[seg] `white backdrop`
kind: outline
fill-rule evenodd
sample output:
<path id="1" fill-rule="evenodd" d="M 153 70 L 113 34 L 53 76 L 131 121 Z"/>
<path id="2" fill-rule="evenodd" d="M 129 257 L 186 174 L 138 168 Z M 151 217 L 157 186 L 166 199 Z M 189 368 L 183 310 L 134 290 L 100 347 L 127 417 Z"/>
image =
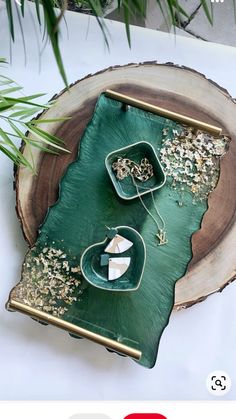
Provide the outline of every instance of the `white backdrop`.
<path id="1" fill-rule="evenodd" d="M 13 399 L 112 400 L 215 400 L 206 389 L 205 381 L 209 372 L 216 370 L 225 370 L 232 378 L 232 389 L 223 399 L 236 400 L 236 303 L 236 283 L 232 284 L 220 294 L 213 295 L 204 302 L 184 311 L 172 314 L 169 325 L 162 336 L 157 365 L 151 370 L 144 369 L 129 359 L 110 354 L 103 348 L 84 340 L 74 340 L 64 332 L 51 327 L 44 327 L 24 316 L 16 313 L 8 313 L 4 307 L 10 290 L 20 278 L 20 270 L 26 247 L 15 212 L 15 195 L 12 188 L 13 176 L 12 164 L 0 154 L 0 271 L 1 275 L 0 292 L 0 399 Z M 110 34 L 110 53 L 106 50 L 101 32 L 94 18 L 67 12 L 68 37 L 64 23 L 61 46 L 68 79 L 72 82 L 88 74 L 112 65 L 155 60 L 161 63 L 169 61 L 194 68 L 226 88 L 236 98 L 236 49 L 228 47 L 153 31 L 136 27 L 132 27 L 132 49 L 128 47 L 123 24 L 115 22 L 108 23 Z M 47 92 L 49 98 L 64 87 L 55 64 L 51 49 L 47 46 L 43 53 L 40 74 L 37 44 L 31 19 L 29 15 L 24 25 L 27 53 L 27 65 L 25 66 L 20 30 L 16 31 L 16 42 L 13 48 L 13 58 L 10 67 L 3 72 L 25 87 L 25 93 Z M 7 22 L 4 9 L 0 9 L 0 55 L 9 58 L 9 48 Z"/>

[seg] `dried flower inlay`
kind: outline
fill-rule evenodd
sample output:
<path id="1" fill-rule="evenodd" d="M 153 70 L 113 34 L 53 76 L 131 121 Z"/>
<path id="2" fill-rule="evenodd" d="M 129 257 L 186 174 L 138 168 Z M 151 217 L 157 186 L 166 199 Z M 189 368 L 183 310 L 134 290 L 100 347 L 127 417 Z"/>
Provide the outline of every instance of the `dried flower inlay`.
<path id="1" fill-rule="evenodd" d="M 196 132 L 192 127 L 186 127 L 180 132 L 164 128 L 163 133 L 162 147 L 160 151 L 160 158 L 167 176 L 170 177 L 171 186 L 180 193 L 179 205 L 183 204 L 181 197 L 184 191 L 191 191 L 194 195 L 194 201 L 207 199 L 209 194 L 215 189 L 219 178 L 220 170 L 220 160 L 224 155 L 228 149 L 229 142 L 229 138 L 225 136 L 218 137 L 214 137 L 207 133 L 199 130 Z M 173 136 L 173 139 L 169 138 Z"/>
<path id="2" fill-rule="evenodd" d="M 73 302 L 77 301 L 83 292 L 81 274 L 79 266 L 70 266 L 67 255 L 61 249 L 57 249 L 50 247 L 45 247 L 39 252 L 34 248 L 30 250 L 26 256 L 23 266 L 21 282 L 15 287 L 12 293 L 12 298 L 34 308 L 41 310 L 58 317 L 63 316 Z"/>

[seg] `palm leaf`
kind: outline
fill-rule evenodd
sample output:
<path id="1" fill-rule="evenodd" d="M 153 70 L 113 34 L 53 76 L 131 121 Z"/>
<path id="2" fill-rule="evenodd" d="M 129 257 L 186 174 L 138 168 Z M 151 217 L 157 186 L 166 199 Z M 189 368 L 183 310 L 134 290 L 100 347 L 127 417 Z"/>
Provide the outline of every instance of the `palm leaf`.
<path id="1" fill-rule="evenodd" d="M 102 32 L 104 37 L 105 43 L 108 49 L 109 49 L 109 44 L 107 34 L 107 29 L 105 23 L 101 19 L 102 12 L 102 8 L 99 0 L 87 0 L 87 1 L 97 20 L 97 22 Z"/>
<path id="2" fill-rule="evenodd" d="M 2 152 L 16 164 L 19 164 L 20 163 L 19 160 L 15 154 L 10 151 L 4 146 L 0 143 L 0 151 Z"/>
<path id="3" fill-rule="evenodd" d="M 32 108 L 20 108 L 20 110 L 17 110 L 12 113 L 10 113 L 9 117 L 12 118 L 19 118 L 20 122 L 21 121 L 27 118 L 31 117 L 41 110 L 41 108 L 34 107 Z M 18 109 L 18 107 L 14 107 L 14 109 Z"/>
<path id="4" fill-rule="evenodd" d="M 3 138 L 5 145 L 0 145 L 0 150 L 8 157 L 17 165 L 22 165 L 26 167 L 30 168 L 30 170 L 34 171 L 34 168 L 30 162 L 26 159 L 22 153 L 15 145 L 11 140 L 9 136 L 0 128 L 0 136 Z M 10 149 L 6 147 L 10 147 L 11 151 Z"/>
<path id="5" fill-rule="evenodd" d="M 63 147 L 63 140 L 55 136 L 50 134 L 37 126 L 44 123 L 59 122 L 70 119 L 69 117 L 64 118 L 44 119 L 34 119 L 29 121 L 37 112 L 50 108 L 56 101 L 52 101 L 46 105 L 34 102 L 34 100 L 44 95 L 41 93 L 25 96 L 14 97 L 12 95 L 21 91 L 22 87 L 17 85 L 14 81 L 9 78 L 0 75 L 0 86 L 2 82 L 5 87 L 0 92 L 0 123 L 3 119 L 4 124 L 8 124 L 12 131 L 10 134 L 7 130 L 0 128 L 0 137 L 2 141 L 0 141 L 0 152 L 4 153 L 9 158 L 17 165 L 22 165 L 28 168 L 35 173 L 34 161 L 32 147 L 36 147 L 42 151 L 57 154 L 61 151 L 70 152 Z M 15 139 L 19 139 L 28 146 L 31 161 L 27 160 L 23 154 L 14 143 Z M 33 136 L 28 136 L 24 133 L 28 130 Z M 1 58 L 1 62 L 5 62 L 5 60 Z"/>
<path id="6" fill-rule="evenodd" d="M 38 23 L 40 26 L 42 21 L 40 12 L 40 5 L 42 6 L 42 10 L 44 17 L 44 31 L 49 37 L 57 65 L 62 78 L 66 86 L 68 86 L 66 74 L 61 54 L 59 43 L 59 24 L 64 15 L 67 4 L 67 0 L 63 0 L 59 1 L 55 0 L 34 0 Z M 119 10 L 123 10 L 126 33 L 129 46 L 131 46 L 130 21 L 130 17 L 136 13 L 136 16 L 145 17 L 146 13 L 146 0 L 117 0 L 117 5 Z M 189 16 L 178 0 L 156 0 L 157 5 L 168 27 L 169 26 L 165 12 L 165 4 L 169 13 L 171 23 L 175 26 L 181 22 L 181 15 L 188 18 Z M 103 34 L 106 45 L 109 49 L 108 31 L 104 21 L 102 18 L 102 12 L 103 0 L 81 0 L 80 3 L 82 4 L 88 5 L 95 16 Z M 12 0 L 6 0 L 6 6 L 9 25 L 9 29 L 13 42 L 15 38 L 14 23 L 14 18 L 12 8 Z M 213 25 L 213 9 L 209 7 L 207 0 L 200 0 L 203 9 L 209 22 Z M 16 7 L 22 38 L 22 41 L 25 49 L 24 28 L 20 18 L 18 7 Z M 22 17 L 24 18 L 24 13 L 25 1 L 21 0 L 21 4 L 20 9 Z M 60 7 L 60 14 L 56 13 L 55 6 Z M 235 0 L 232 0 L 233 2 L 235 13 L 235 20 L 236 18 L 236 11 Z"/>
<path id="7" fill-rule="evenodd" d="M 51 42 L 52 47 L 57 64 L 59 70 L 64 82 L 67 87 L 68 85 L 60 50 L 58 38 L 59 30 L 58 24 L 60 20 L 63 16 L 67 2 L 66 0 L 62 0 L 62 12 L 58 17 L 54 8 L 55 4 L 53 0 L 35 0 L 35 5 L 36 13 L 39 25 L 41 25 L 40 4 L 42 5 L 43 9 L 45 26 L 45 30 L 47 33 Z M 12 7 L 12 0 L 6 0 L 6 7 L 8 19 L 9 27 L 10 34 L 13 41 L 15 40 L 14 17 Z M 22 15 L 24 19 L 24 10 L 25 2 L 23 1 L 20 6 L 21 17 L 18 6 L 14 1 L 16 9 L 16 15 L 18 20 L 25 52 L 25 58 L 26 56 L 26 49 L 24 35 L 24 30 L 21 18 Z"/>
<path id="8" fill-rule="evenodd" d="M 29 142 L 28 140 L 28 143 L 30 147 L 32 146 L 39 149 L 43 152 L 44 152 L 55 155 L 59 155 L 59 152 L 53 149 L 42 145 L 42 143 L 38 141 L 32 139 L 31 138 Z M 25 142 L 27 142 L 28 138 L 27 136 L 25 139 Z"/>
<path id="9" fill-rule="evenodd" d="M 17 91 L 22 90 L 22 87 L 18 86 L 19 87 L 13 87 L 1 90 L 0 91 L 0 96 L 4 96 L 3 95 L 12 93 Z M 6 82 L 6 84 L 10 84 L 8 83 Z"/>
<path id="10" fill-rule="evenodd" d="M 1 103 L 0 101 L 0 112 L 2 113 L 9 110 L 11 108 L 12 108 L 13 105 L 12 105 L 5 103 Z"/>
<path id="11" fill-rule="evenodd" d="M 10 85 L 10 84 L 14 83 L 14 81 L 2 75 L 0 75 L 0 86 L 6 85 Z"/>
<path id="12" fill-rule="evenodd" d="M 131 42 L 130 25 L 130 12 L 128 3 L 125 0 L 123 3 L 124 16 L 126 31 L 127 38 L 130 49 L 131 47 Z"/>
<path id="13" fill-rule="evenodd" d="M 54 5 L 52 0 L 41 0 L 43 8 L 44 13 L 45 27 L 46 25 L 48 35 L 50 39 L 54 54 L 57 64 L 59 71 L 66 86 L 68 86 L 67 78 L 66 76 L 59 46 L 58 35 L 59 31 L 58 26 L 58 22 L 61 16 L 57 17 L 54 7 L 53 8 Z"/>
<path id="14" fill-rule="evenodd" d="M 34 125 L 30 123 L 26 123 L 28 130 L 33 136 L 40 140 L 40 141 L 52 146 L 57 149 L 65 152 L 69 153 L 69 151 L 63 147 L 62 148 L 59 144 L 63 142 L 62 140 L 57 137 L 50 134 L 37 127 L 37 129 Z"/>
<path id="15" fill-rule="evenodd" d="M 211 11 L 210 11 L 206 0 L 201 0 L 201 2 L 202 6 L 207 18 L 211 25 L 213 25 L 213 15 L 212 2 L 211 5 Z"/>
<path id="16" fill-rule="evenodd" d="M 13 13 L 12 10 L 12 4 L 11 0 L 6 0 L 6 7 L 8 18 L 9 28 L 11 36 L 13 41 L 15 40 L 14 29 Z"/>
<path id="17" fill-rule="evenodd" d="M 157 4 L 164 19 L 166 26 L 168 29 L 169 31 L 170 29 L 170 25 L 166 16 L 166 14 L 163 7 L 162 0 L 156 0 Z"/>
<path id="18" fill-rule="evenodd" d="M 60 122 L 64 121 L 63 122 L 71 119 L 71 117 L 66 117 L 62 118 L 53 118 L 47 119 L 49 118 L 45 119 L 33 119 L 30 123 L 32 124 L 30 125 L 35 125 L 49 123 Z"/>
<path id="19" fill-rule="evenodd" d="M 184 8 L 180 6 L 182 5 L 180 5 L 178 0 L 173 0 L 173 3 L 177 13 L 180 15 L 180 14 L 187 18 L 189 18 L 189 14 L 183 9 Z"/>
<path id="20" fill-rule="evenodd" d="M 14 3 L 15 5 L 15 7 L 17 15 L 19 25 L 22 39 L 24 53 L 25 63 L 26 66 L 27 57 L 26 59 L 27 56 L 26 53 L 26 45 L 25 40 L 23 27 L 21 19 L 21 17 L 18 7 L 16 3 Z"/>
<path id="21" fill-rule="evenodd" d="M 50 107 L 47 105 L 43 105 L 32 102 L 26 97 L 19 98 L 15 98 L 7 97 L 5 95 L 5 98 L 8 102 L 10 104 L 14 104 L 23 103 L 28 105 L 35 106 L 39 107 L 43 109 L 47 109 Z"/>
<path id="22" fill-rule="evenodd" d="M 21 13 L 24 18 L 24 12 L 25 8 L 24 10 L 25 3 L 25 0 L 21 0 Z"/>
<path id="23" fill-rule="evenodd" d="M 40 4 L 39 0 L 33 0 L 35 1 L 35 5 L 37 17 L 39 23 L 41 26 L 41 22 L 40 9 L 39 4 Z"/>

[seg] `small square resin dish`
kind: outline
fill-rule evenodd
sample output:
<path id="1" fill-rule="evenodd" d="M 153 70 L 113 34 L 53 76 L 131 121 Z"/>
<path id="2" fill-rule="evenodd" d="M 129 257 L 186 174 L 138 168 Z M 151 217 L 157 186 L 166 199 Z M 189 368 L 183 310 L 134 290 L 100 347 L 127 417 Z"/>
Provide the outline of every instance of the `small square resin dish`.
<path id="1" fill-rule="evenodd" d="M 166 178 L 164 171 L 153 146 L 149 143 L 145 141 L 142 141 L 117 150 L 116 150 L 108 154 L 105 160 L 105 165 L 114 187 L 119 197 L 126 200 L 131 200 L 139 196 L 147 194 L 160 188 L 165 184 Z M 118 180 L 115 173 L 112 168 L 113 163 L 117 161 L 118 158 L 127 158 L 139 164 L 143 158 L 147 158 L 153 167 L 153 175 L 150 179 L 145 182 L 142 182 L 136 179 L 135 178 L 136 187 L 134 184 L 133 180 L 130 175 L 122 180 Z"/>

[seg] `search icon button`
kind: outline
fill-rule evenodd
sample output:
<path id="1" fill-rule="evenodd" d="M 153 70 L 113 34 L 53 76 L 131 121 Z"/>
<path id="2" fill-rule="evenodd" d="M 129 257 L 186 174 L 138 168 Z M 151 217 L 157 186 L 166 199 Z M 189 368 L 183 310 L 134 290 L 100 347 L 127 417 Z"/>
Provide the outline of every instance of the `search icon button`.
<path id="1" fill-rule="evenodd" d="M 210 393 L 215 396 L 223 396 L 229 392 L 231 388 L 231 380 L 228 374 L 223 371 L 215 371 L 208 375 L 207 380 L 207 388 Z"/>

